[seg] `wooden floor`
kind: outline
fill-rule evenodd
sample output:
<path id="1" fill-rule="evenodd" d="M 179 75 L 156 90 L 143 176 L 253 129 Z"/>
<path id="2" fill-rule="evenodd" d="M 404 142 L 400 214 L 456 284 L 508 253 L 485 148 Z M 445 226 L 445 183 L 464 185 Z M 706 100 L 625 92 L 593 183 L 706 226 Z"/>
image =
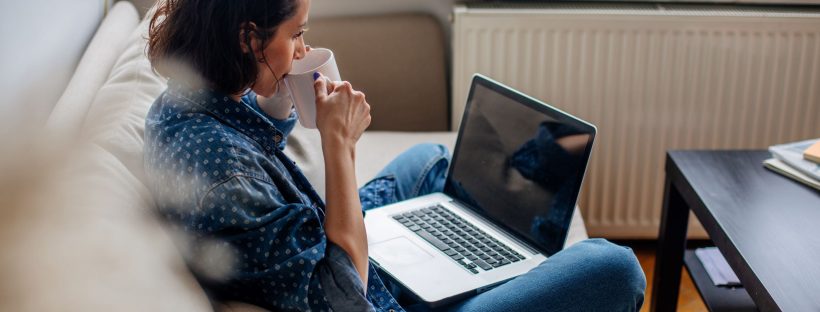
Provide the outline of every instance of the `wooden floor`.
<path id="1" fill-rule="evenodd" d="M 642 312 L 649 311 L 652 288 L 652 282 L 656 253 L 654 240 L 651 242 L 615 242 L 618 244 L 631 247 L 635 252 L 646 277 L 647 285 L 644 304 L 641 310 Z M 677 311 L 683 312 L 708 311 L 701 299 L 699 294 L 685 268 L 682 268 L 681 286 L 680 286 Z"/>

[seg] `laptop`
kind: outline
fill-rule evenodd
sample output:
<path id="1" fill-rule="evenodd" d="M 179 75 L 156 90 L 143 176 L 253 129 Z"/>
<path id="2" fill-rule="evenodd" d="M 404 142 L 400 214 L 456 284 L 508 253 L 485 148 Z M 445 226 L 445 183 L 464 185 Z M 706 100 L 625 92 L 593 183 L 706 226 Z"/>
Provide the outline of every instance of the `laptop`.
<path id="1" fill-rule="evenodd" d="M 476 74 L 473 79 L 443 192 L 418 197 L 368 211 L 365 217 L 370 260 L 418 299 L 434 308 L 492 288 L 532 269 L 563 248 L 596 134 L 596 128 L 591 124 L 484 76 Z"/>

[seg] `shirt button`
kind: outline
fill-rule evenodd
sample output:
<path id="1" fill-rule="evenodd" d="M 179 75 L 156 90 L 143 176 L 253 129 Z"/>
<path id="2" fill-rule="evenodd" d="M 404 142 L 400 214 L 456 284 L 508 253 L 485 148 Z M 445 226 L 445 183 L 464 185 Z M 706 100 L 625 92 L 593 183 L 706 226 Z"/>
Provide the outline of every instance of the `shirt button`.
<path id="1" fill-rule="evenodd" d="M 395 310 L 393 309 L 389 309 L 389 312 L 395 312 Z"/>
<path id="2" fill-rule="evenodd" d="M 277 134 L 273 138 L 276 143 L 280 143 L 282 139 L 282 136 Z"/>

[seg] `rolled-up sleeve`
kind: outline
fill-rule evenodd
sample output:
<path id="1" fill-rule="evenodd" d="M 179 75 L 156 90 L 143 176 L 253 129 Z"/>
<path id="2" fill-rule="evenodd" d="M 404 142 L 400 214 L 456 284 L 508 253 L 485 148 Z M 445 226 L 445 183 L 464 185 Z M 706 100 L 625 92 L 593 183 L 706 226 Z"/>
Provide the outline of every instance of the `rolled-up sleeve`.
<path id="1" fill-rule="evenodd" d="M 195 224 L 188 224 L 205 232 L 210 239 L 227 243 L 237 259 L 227 279 L 217 284 L 220 292 L 234 299 L 256 304 L 274 310 L 322 310 L 329 306 L 352 307 L 356 310 L 371 306 L 365 298 L 364 288 L 348 256 L 340 247 L 328 242 L 317 211 L 308 205 L 279 202 L 288 194 L 282 195 L 274 184 L 257 178 L 245 176 L 235 176 L 214 187 L 203 197 L 196 218 L 191 219 Z"/>
<path id="2" fill-rule="evenodd" d="M 375 311 L 374 308 L 366 298 L 364 285 L 361 281 L 358 272 L 355 268 L 348 254 L 341 247 L 331 242 L 327 242 L 326 255 L 325 261 L 328 264 L 318 267 L 318 274 L 325 293 L 326 299 L 333 310 L 340 311 Z"/>

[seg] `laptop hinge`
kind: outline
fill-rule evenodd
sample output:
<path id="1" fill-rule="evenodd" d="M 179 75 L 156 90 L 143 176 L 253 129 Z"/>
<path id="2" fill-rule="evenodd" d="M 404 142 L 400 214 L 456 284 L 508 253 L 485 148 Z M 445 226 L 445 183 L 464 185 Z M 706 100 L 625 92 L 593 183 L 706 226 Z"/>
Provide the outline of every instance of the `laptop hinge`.
<path id="1" fill-rule="evenodd" d="M 542 254 L 538 249 L 532 246 L 528 243 L 522 240 L 515 236 L 517 234 L 511 232 L 496 225 L 485 217 L 477 213 L 471 208 L 467 205 L 458 201 L 457 199 L 452 199 L 449 203 L 459 207 L 463 211 L 467 212 L 472 216 L 478 219 L 484 220 L 485 225 L 490 227 L 497 232 L 502 234 L 504 237 L 513 241 L 525 249 L 533 255 Z"/>

